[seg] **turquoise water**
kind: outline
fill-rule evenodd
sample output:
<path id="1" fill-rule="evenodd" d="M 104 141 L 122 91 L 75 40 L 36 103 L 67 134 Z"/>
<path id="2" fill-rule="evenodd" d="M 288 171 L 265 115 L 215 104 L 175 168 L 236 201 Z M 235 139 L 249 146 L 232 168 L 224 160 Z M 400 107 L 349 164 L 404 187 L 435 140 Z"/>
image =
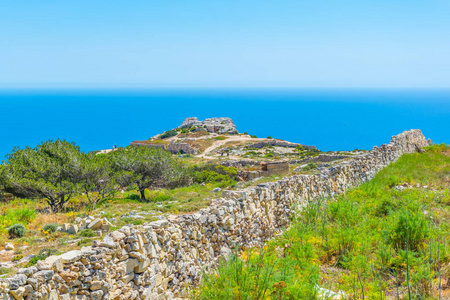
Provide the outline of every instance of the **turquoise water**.
<path id="1" fill-rule="evenodd" d="M 246 132 L 262 137 L 270 136 L 295 142 L 316 146 L 323 151 L 338 150 L 369 149 L 373 146 L 389 142 L 391 136 L 412 128 L 420 128 L 426 137 L 438 142 L 450 142 L 450 90 L 305 90 L 283 89 L 259 90 L 144 90 L 68 91 L 0 91 L 0 159 L 15 147 L 34 146 L 44 140 L 60 138 L 76 142 L 85 151 L 110 148 L 115 144 L 126 147 L 132 140 L 142 140 L 177 126 L 187 117 L 195 116 L 201 119 L 212 117 L 232 117 L 240 132 Z"/>

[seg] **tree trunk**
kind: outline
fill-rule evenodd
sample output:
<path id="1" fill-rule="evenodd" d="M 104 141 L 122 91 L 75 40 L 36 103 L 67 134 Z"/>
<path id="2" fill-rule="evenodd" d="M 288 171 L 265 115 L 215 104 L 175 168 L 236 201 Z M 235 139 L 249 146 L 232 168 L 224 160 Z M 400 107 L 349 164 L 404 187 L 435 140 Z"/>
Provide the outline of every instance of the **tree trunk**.
<path id="1" fill-rule="evenodd" d="M 146 201 L 145 192 L 145 188 L 143 188 L 139 187 L 139 191 L 141 196 L 141 200 L 144 201 Z"/>

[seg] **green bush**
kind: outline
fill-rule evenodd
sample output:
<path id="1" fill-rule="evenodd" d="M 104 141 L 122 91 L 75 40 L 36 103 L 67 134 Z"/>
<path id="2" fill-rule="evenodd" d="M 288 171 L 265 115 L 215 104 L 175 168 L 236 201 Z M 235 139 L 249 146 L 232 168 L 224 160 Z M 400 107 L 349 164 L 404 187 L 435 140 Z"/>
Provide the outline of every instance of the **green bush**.
<path id="1" fill-rule="evenodd" d="M 258 153 L 254 151 L 249 151 L 245 153 L 244 156 L 249 156 L 253 157 L 258 155 Z"/>
<path id="2" fill-rule="evenodd" d="M 126 199 L 130 200 L 134 200 L 138 201 L 140 200 L 140 196 L 136 194 L 130 194 L 126 196 Z"/>
<path id="3" fill-rule="evenodd" d="M 258 136 L 254 135 L 249 136 L 252 138 L 258 138 L 256 137 Z"/>
<path id="4" fill-rule="evenodd" d="M 425 150 L 428 152 L 434 153 L 446 151 L 450 150 L 450 145 L 444 144 L 446 143 L 437 144 L 433 143 L 433 144 L 427 147 L 424 147 L 424 151 Z"/>
<path id="5" fill-rule="evenodd" d="M 80 240 L 77 244 L 79 246 L 83 246 L 91 244 L 92 241 L 90 241 L 92 240 L 88 238 L 84 238 Z"/>
<path id="6" fill-rule="evenodd" d="M 400 210 L 388 223 L 390 226 L 387 238 L 388 240 L 396 250 L 403 249 L 401 250 L 406 250 L 407 244 L 409 249 L 413 251 L 418 251 L 423 248 L 430 234 L 427 222 L 421 211 L 410 212 L 405 210 Z"/>
<path id="7" fill-rule="evenodd" d="M 95 236 L 95 232 L 91 229 L 85 229 L 80 232 L 80 236 L 85 237 L 93 237 Z"/>
<path id="8" fill-rule="evenodd" d="M 158 195 L 154 197 L 151 200 L 155 202 L 161 202 L 166 201 L 172 199 L 172 196 L 168 195 Z"/>
<path id="9" fill-rule="evenodd" d="M 22 224 L 15 224 L 8 228 L 8 233 L 11 239 L 12 238 L 20 238 L 24 236 L 25 236 L 26 230 L 24 225 Z"/>
<path id="10" fill-rule="evenodd" d="M 0 217 L 1 222 L 6 226 L 8 226 L 19 223 L 26 224 L 28 224 L 32 222 L 36 217 L 36 215 L 34 211 L 30 209 L 26 208 L 22 209 L 7 209 L 6 213 Z"/>
<path id="11" fill-rule="evenodd" d="M 218 136 L 213 139 L 215 140 L 224 140 L 227 138 L 224 136 Z"/>
<path id="12" fill-rule="evenodd" d="M 303 169 L 304 171 L 317 169 L 317 165 L 314 163 L 310 163 L 308 164 L 306 165 L 308 166 L 303 167 Z"/>
<path id="13" fill-rule="evenodd" d="M 274 157 L 274 154 L 271 152 L 267 153 L 263 156 L 266 158 L 269 158 Z"/>
<path id="14" fill-rule="evenodd" d="M 209 164 L 203 165 L 195 165 L 191 167 L 191 171 L 194 183 L 220 183 L 220 186 L 223 187 L 233 185 L 235 182 L 235 178 L 237 174 L 237 169 L 233 167 L 226 167 L 221 165 Z"/>
<path id="15" fill-rule="evenodd" d="M 36 256 L 32 257 L 30 261 L 24 266 L 26 267 L 30 267 L 34 265 L 39 261 L 41 260 L 45 260 L 48 256 L 59 254 L 59 251 L 58 251 L 54 249 L 44 248 L 46 249 L 42 249 Z"/>
<path id="16" fill-rule="evenodd" d="M 57 223 L 47 223 L 49 224 L 45 224 L 42 228 L 43 231 L 48 232 L 52 232 L 50 233 L 56 232 L 56 231 L 59 226 Z"/>
<path id="17" fill-rule="evenodd" d="M 164 139 L 175 136 L 178 134 L 177 131 L 173 130 L 169 130 L 171 131 L 167 131 L 162 134 L 161 134 L 159 138 L 162 139 Z"/>
<path id="18" fill-rule="evenodd" d="M 267 139 L 272 139 L 272 137 L 270 136 L 268 136 Z"/>
<path id="19" fill-rule="evenodd" d="M 23 255 L 19 254 L 21 255 L 16 255 L 10 260 L 13 262 L 15 262 L 21 260 L 23 257 Z"/>

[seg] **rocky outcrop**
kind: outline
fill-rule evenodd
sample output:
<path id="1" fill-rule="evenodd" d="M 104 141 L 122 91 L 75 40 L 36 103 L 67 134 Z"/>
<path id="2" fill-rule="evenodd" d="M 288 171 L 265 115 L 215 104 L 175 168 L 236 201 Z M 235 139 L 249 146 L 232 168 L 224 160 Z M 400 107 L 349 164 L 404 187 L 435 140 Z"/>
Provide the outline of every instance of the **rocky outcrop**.
<path id="1" fill-rule="evenodd" d="M 233 134 L 237 134 L 238 132 L 231 118 L 222 117 L 218 118 L 210 118 L 203 121 L 199 121 L 197 117 L 191 117 L 185 119 L 181 125 L 176 128 L 193 128 L 195 132 L 201 130 L 206 131 L 212 133 L 217 133 L 221 134 L 226 133 Z"/>
<path id="2" fill-rule="evenodd" d="M 184 288 L 188 285 L 192 286 L 198 282 L 202 269 L 207 271 L 216 266 L 219 258 L 230 253 L 233 247 L 262 245 L 269 239 L 289 225 L 295 211 L 305 205 L 307 200 L 343 192 L 350 188 L 370 179 L 382 168 L 397 160 L 402 154 L 414 152 L 428 144 L 420 130 L 411 130 L 393 137 L 389 144 L 374 148 L 369 152 L 335 166 L 322 169 L 319 174 L 291 176 L 275 182 L 267 183 L 237 191 L 224 191 L 221 198 L 212 200 L 209 207 L 196 213 L 187 215 L 171 216 L 166 219 L 139 226 L 126 226 L 105 236 L 103 240 L 94 242 L 93 246 L 84 248 L 48 258 L 37 266 L 19 270 L 17 275 L 0 281 L 0 289 L 3 299 L 171 299 L 184 296 Z"/>

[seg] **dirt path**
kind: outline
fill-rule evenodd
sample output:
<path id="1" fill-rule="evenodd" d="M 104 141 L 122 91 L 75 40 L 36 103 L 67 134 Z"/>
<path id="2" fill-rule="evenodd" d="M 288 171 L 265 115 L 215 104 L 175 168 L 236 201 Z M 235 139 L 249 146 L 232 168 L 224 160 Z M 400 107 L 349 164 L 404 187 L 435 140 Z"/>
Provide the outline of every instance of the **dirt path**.
<path id="1" fill-rule="evenodd" d="M 219 140 L 209 147 L 200 155 L 197 157 L 200 157 L 208 159 L 214 159 L 215 157 L 208 155 L 211 153 L 228 142 L 239 141 L 245 142 L 250 141 L 255 141 L 255 139 L 254 138 L 238 136 L 231 136 L 224 140 Z"/>

